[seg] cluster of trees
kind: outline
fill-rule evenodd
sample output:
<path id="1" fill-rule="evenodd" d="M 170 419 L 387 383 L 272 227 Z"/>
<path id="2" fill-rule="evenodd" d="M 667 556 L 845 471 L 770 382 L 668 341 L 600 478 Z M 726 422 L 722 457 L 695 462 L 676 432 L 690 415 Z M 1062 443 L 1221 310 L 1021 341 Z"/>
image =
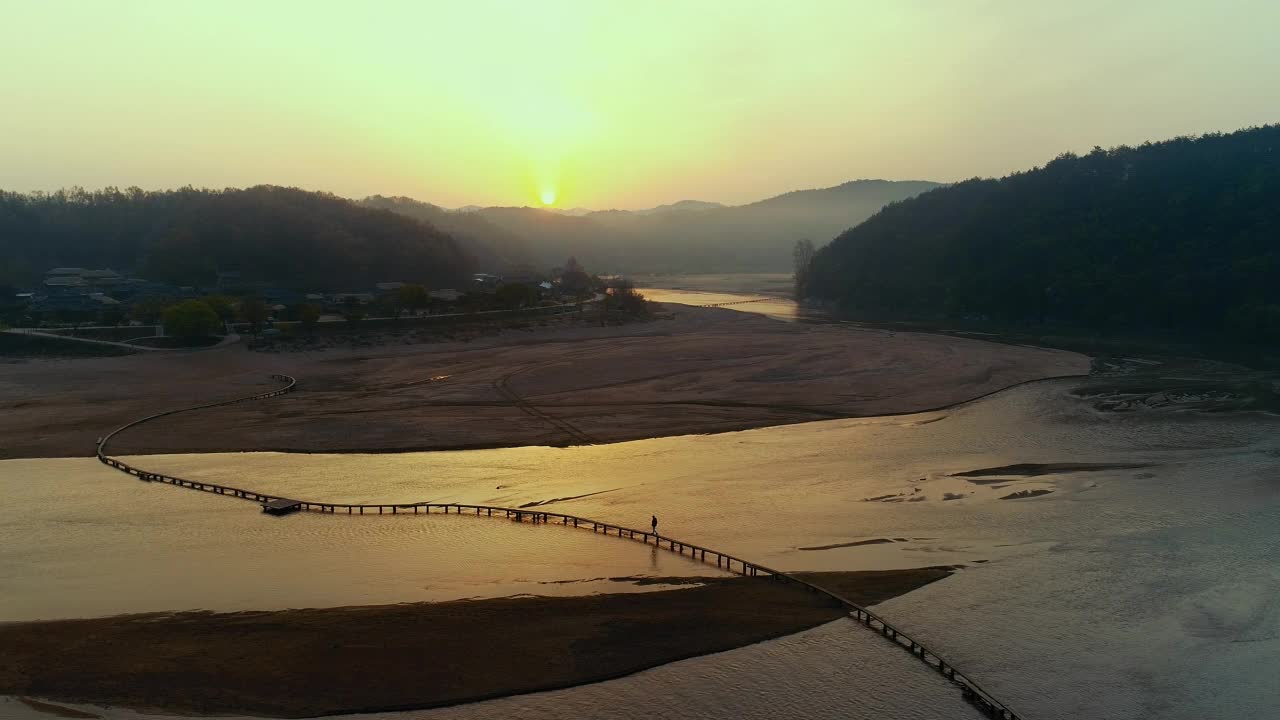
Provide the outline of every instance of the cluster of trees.
<path id="1" fill-rule="evenodd" d="M 563 268 L 557 268 L 552 272 L 558 275 L 561 289 L 566 294 L 582 297 L 589 296 L 598 287 L 602 286 L 600 279 L 588 274 L 576 257 L 571 256 Z"/>
<path id="2" fill-rule="evenodd" d="M 134 305 L 132 312 L 133 319 L 145 324 L 161 323 L 167 335 L 188 339 L 204 338 L 219 334 L 231 322 L 247 323 L 253 333 L 258 333 L 272 315 L 271 310 L 261 298 L 249 296 L 239 298 L 222 295 L 209 295 L 198 299 L 175 300 L 169 299 L 156 299 Z M 319 307 L 303 306 L 299 311 L 312 308 L 315 322 L 319 317 Z"/>
<path id="3" fill-rule="evenodd" d="M 163 312 L 162 321 L 167 334 L 185 339 L 195 339 L 209 337 L 217 331 L 221 324 L 218 315 L 209 304 L 200 300 L 190 299 L 169 307 Z"/>
<path id="4" fill-rule="evenodd" d="M 220 334 L 229 322 L 247 323 L 252 333 L 257 334 L 273 316 L 272 310 L 262 299 L 254 296 L 234 297 L 223 295 L 209 295 L 196 299 L 150 298 L 133 306 L 127 316 L 123 311 L 111 318 L 103 317 L 98 321 L 118 325 L 128 318 L 145 325 L 162 324 L 167 335 L 189 339 L 204 338 Z M 319 321 L 322 308 L 313 304 L 303 304 L 288 309 L 285 313 L 290 320 L 299 320 L 309 325 Z"/>
<path id="5" fill-rule="evenodd" d="M 809 282 L 809 275 L 816 252 L 815 245 L 807 238 L 796 241 L 793 249 L 794 293 L 797 300 L 803 300 L 804 291 Z"/>
<path id="6" fill-rule="evenodd" d="M 893 204 L 835 239 L 802 268 L 800 293 L 868 318 L 975 317 L 1017 324 L 1047 324 L 1119 331 L 1191 331 L 1204 334 L 1234 333 L 1253 340 L 1280 341 L 1280 143 L 1280 125 L 1226 133 L 1060 156 L 1044 166 L 997 180 L 974 179 Z"/>
<path id="7" fill-rule="evenodd" d="M 402 278 L 443 286 L 455 286 L 474 270 L 474 260 L 450 235 L 398 213 L 366 207 L 332 195 L 272 186 L 245 189 L 203 190 L 189 188 L 161 192 L 109 189 L 91 192 L 77 188 L 50 193 L 23 194 L 0 191 L 0 283 L 35 285 L 47 269 L 57 266 L 106 267 L 135 272 L 139 276 L 180 285 L 213 286 L 219 271 L 239 271 L 244 281 L 269 281 L 294 289 L 339 290 Z"/>
<path id="8" fill-rule="evenodd" d="M 632 282 L 626 279 L 617 279 L 608 287 L 602 303 L 602 314 L 607 315 L 615 313 L 634 318 L 639 317 L 647 317 L 652 314 L 648 302 L 644 296 L 636 290 Z"/>

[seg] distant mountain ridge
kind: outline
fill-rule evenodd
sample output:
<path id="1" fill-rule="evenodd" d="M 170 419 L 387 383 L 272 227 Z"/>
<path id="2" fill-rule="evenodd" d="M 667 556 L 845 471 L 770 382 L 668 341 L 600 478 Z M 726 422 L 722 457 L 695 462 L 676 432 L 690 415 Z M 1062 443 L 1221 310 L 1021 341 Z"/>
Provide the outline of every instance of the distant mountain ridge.
<path id="1" fill-rule="evenodd" d="M 587 210 L 583 212 L 577 212 L 585 209 L 577 208 L 569 213 L 586 216 L 605 215 L 634 215 L 638 216 L 659 214 L 669 212 L 692 211 L 728 207 L 723 203 L 694 200 L 682 200 L 676 202 L 638 210 L 621 210 L 617 209 L 603 210 Z"/>
<path id="2" fill-rule="evenodd" d="M 739 206 L 690 199 L 640 210 L 562 210 L 528 207 L 463 207 L 449 212 L 428 203 L 418 203 L 434 210 L 411 210 L 414 201 L 399 197 L 399 210 L 384 199 L 369 198 L 364 203 L 407 214 L 469 239 L 466 243 L 477 257 L 548 267 L 559 265 L 572 255 L 596 271 L 633 273 L 666 272 L 790 271 L 794 241 L 808 239 L 819 246 L 891 203 L 900 201 L 941 186 L 929 181 L 896 181 L 863 179 L 827 188 L 799 190 Z M 472 218 L 464 229 L 455 225 L 456 218 Z"/>

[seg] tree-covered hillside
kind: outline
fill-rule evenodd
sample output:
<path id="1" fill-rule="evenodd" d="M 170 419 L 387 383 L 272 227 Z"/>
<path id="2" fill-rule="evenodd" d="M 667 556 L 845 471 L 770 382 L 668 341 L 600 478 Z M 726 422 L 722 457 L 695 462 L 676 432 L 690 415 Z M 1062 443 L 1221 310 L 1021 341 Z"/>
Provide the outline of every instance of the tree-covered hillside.
<path id="1" fill-rule="evenodd" d="M 997 180 L 973 179 L 890 205 L 817 252 L 800 291 L 867 318 L 982 317 L 1009 323 L 1062 325 L 1111 330 L 1229 332 L 1257 340 L 1280 341 L 1280 125 L 1220 134 L 1059 156 L 1045 166 Z"/>
<path id="2" fill-rule="evenodd" d="M 366 207 L 388 210 L 420 221 L 447 233 L 461 244 L 466 251 L 475 258 L 479 267 L 488 272 L 499 271 L 531 262 L 532 254 L 525 239 L 488 221 L 475 212 L 453 212 L 432 204 L 405 197 L 389 197 L 374 195 L 359 202 Z"/>
<path id="3" fill-rule="evenodd" d="M 427 225 L 388 211 L 367 208 L 331 195 L 263 185 L 250 189 L 200 190 L 188 188 L 162 192 L 108 189 L 92 192 L 77 189 L 35 195 L 0 193 L 0 282 L 23 286 L 38 283 L 44 272 L 55 266 L 106 267 L 180 285 L 213 286 L 219 271 L 239 271 L 244 281 L 265 281 L 297 289 L 336 290 L 365 287 L 382 280 L 452 285 L 472 270 L 472 260 L 451 237 Z"/>

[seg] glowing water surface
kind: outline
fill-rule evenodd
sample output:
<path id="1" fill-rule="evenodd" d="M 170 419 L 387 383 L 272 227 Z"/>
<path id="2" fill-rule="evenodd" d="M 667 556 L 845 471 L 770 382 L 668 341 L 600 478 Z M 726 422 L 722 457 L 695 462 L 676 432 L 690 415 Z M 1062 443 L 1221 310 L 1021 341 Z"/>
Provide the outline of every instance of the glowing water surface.
<path id="1" fill-rule="evenodd" d="M 1264 416 L 1158 412 L 1104 415 L 1068 393 L 1074 381 L 1025 386 L 951 411 L 890 418 L 822 422 L 710 436 L 676 437 L 603 446 L 361 456 L 242 454 L 149 457 L 138 463 L 164 472 L 318 500 L 470 502 L 511 506 L 529 504 L 636 526 L 656 512 L 667 533 L 787 570 L 966 564 L 956 576 L 883 604 L 881 611 L 958 664 L 1027 718 L 1143 718 L 1270 717 L 1280 705 L 1275 669 L 1280 660 L 1280 419 Z M 255 565 L 225 578 L 228 598 L 254 594 L 275 570 L 297 563 L 316 568 L 314 593 L 341 597 L 356 571 L 378 581 L 386 598 L 415 599 L 460 571 L 480 586 L 542 564 L 546 579 L 630 575 L 630 568 L 662 575 L 702 571 L 683 560 L 653 568 L 650 548 L 579 531 L 464 517 L 261 517 L 248 503 L 144 483 L 77 460 L 0 463 L 6 500 L 37 485 L 56 486 L 63 467 L 82 467 L 96 477 L 6 504 L 34 509 L 0 518 L 5 602 L 17 591 L 58 605 L 59 595 L 88 592 L 105 579 L 90 559 L 120 557 L 122 568 L 150 558 L 155 574 L 134 579 L 147 593 L 166 592 L 157 577 L 180 581 L 199 576 L 206 558 L 260 548 Z M 422 713 L 410 717 L 580 716 L 603 717 L 965 717 L 953 691 L 907 655 L 850 622 L 837 622 L 801 635 L 667 666 L 609 683 Z M 1010 464 L 1065 462 L 1144 466 L 1022 477 L 964 478 L 953 473 Z M 1000 499 L 1023 489 L 1052 492 L 1027 499 Z M 182 544 L 207 549 L 184 566 Z M 560 572 L 563 558 L 571 558 L 577 573 Z M 492 575 L 467 575 L 478 564 Z"/>
<path id="2" fill-rule="evenodd" d="M 755 313 L 782 320 L 793 321 L 809 318 L 820 318 L 825 317 L 820 312 L 800 307 L 795 301 L 786 298 L 768 295 L 747 295 L 732 293 L 698 290 L 647 288 L 638 289 L 649 300 L 661 303 L 675 303 L 699 306 L 706 305 L 721 305 L 734 310 Z"/>

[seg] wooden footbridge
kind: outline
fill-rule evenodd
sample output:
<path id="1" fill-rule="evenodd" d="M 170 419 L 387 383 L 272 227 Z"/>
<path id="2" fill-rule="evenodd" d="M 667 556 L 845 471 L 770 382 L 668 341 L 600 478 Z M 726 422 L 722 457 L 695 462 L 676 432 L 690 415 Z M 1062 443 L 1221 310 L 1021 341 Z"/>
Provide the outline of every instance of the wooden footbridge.
<path id="1" fill-rule="evenodd" d="M 139 469 L 107 454 L 107 445 L 113 437 L 125 430 L 156 419 L 180 413 L 275 397 L 293 391 L 297 381 L 291 376 L 277 374 L 270 377 L 285 384 L 274 390 L 241 398 L 153 414 L 122 426 L 98 440 L 96 456 L 102 463 L 145 481 L 160 482 L 195 490 L 253 501 L 264 506 L 318 513 L 357 515 L 450 514 L 505 518 L 513 521 L 564 525 L 649 544 L 730 572 L 752 577 L 766 576 L 776 581 L 793 584 L 810 592 L 825 596 L 843 608 L 851 618 L 907 651 L 960 688 L 963 697 L 987 717 L 1002 720 L 1022 720 L 1019 716 L 944 658 L 873 612 L 835 593 L 793 575 L 715 550 L 652 532 L 578 516 L 534 509 L 451 503 L 346 504 L 298 500 L 219 484 L 190 480 Z"/>
<path id="2" fill-rule="evenodd" d="M 699 305 L 698 307 L 704 307 L 719 308 L 754 303 L 774 301 L 779 298 L 763 297 L 751 299 Z"/>

